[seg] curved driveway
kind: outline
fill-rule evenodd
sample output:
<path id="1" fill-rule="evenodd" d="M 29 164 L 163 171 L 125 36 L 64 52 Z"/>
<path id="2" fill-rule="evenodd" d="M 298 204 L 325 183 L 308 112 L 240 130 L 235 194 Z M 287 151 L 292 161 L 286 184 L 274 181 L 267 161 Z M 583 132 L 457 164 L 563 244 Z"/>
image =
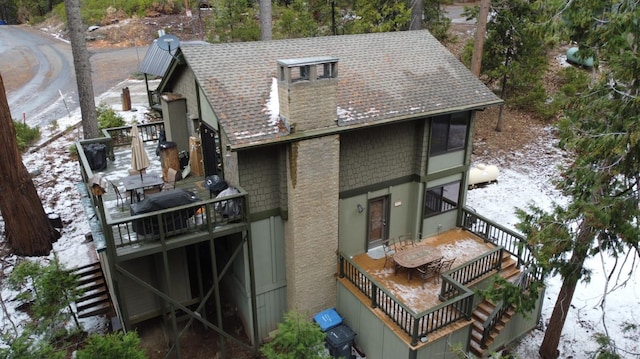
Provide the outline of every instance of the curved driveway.
<path id="1" fill-rule="evenodd" d="M 0 26 L 0 73 L 3 79 L 12 116 L 15 120 L 25 118 L 30 126 L 45 127 L 53 120 L 67 116 L 67 110 L 72 111 L 78 107 L 78 96 L 70 44 L 54 38 L 42 32 L 27 26 Z M 137 70 L 139 62 L 146 52 L 146 48 L 120 48 L 116 49 L 90 49 L 94 90 L 96 96 L 108 90 L 128 77 Z"/>

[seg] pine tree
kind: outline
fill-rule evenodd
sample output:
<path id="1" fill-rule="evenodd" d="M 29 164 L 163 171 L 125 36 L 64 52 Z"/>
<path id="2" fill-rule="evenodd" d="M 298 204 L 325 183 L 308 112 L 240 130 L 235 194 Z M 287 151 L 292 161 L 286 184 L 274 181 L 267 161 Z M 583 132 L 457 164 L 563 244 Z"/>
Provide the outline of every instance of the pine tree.
<path id="1" fill-rule="evenodd" d="M 640 29 L 637 25 L 640 13 L 637 2 L 624 0 L 606 4 L 599 1 L 570 2 L 563 8 L 562 19 L 574 40 L 578 40 L 584 56 L 595 56 L 599 65 L 598 77 L 589 90 L 577 95 L 565 111 L 565 116 L 559 124 L 561 145 L 572 154 L 572 159 L 562 170 L 557 186 L 569 200 L 568 205 L 558 206 L 548 212 L 534 208 L 520 212 L 522 223 L 519 227 L 528 237 L 530 245 L 537 249 L 537 256 L 545 271 L 562 275 L 563 283 L 540 349 L 540 356 L 545 359 L 557 359 L 560 336 L 578 280 L 588 280 L 590 273 L 583 267 L 586 259 L 601 252 L 615 257 L 628 250 L 637 251 L 640 234 L 640 176 L 637 171 L 640 166 L 640 85 Z"/>

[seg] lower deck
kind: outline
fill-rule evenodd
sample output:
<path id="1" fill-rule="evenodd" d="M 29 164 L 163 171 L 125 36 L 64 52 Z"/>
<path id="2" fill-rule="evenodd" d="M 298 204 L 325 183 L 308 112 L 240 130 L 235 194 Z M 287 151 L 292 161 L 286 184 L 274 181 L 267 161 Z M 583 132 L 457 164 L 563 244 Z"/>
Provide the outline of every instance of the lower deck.
<path id="1" fill-rule="evenodd" d="M 387 262 L 386 267 L 384 254 L 380 249 L 376 248 L 366 253 L 355 256 L 351 259 L 360 270 L 366 273 L 382 288 L 386 290 L 411 311 L 418 314 L 441 305 L 440 295 L 442 286 L 440 278 L 430 278 L 425 281 L 414 273 L 410 278 L 408 269 L 402 268 L 396 272 L 392 263 Z M 439 250 L 445 259 L 455 259 L 452 269 L 497 248 L 493 244 L 485 242 L 471 232 L 461 229 L 454 229 L 416 242 L 416 246 L 427 245 Z M 371 299 L 346 278 L 339 278 L 340 283 L 364 304 L 369 310 L 404 342 L 406 346 L 417 350 L 440 338 L 442 338 L 471 325 L 471 320 L 459 320 L 436 331 L 429 334 L 429 342 L 420 342 L 416 345 L 411 345 L 411 338 L 394 321 L 390 316 L 385 314 L 379 307 L 371 308 Z"/>

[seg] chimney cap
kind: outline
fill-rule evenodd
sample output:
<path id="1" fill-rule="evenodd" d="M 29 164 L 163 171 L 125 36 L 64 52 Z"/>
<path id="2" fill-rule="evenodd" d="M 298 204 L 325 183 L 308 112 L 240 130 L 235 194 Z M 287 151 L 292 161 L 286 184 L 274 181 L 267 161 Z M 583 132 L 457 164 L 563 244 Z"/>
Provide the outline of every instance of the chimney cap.
<path id="1" fill-rule="evenodd" d="M 312 57 L 292 59 L 287 59 L 277 60 L 278 64 L 282 66 L 288 67 L 292 67 L 314 65 L 326 63 L 333 63 L 338 62 L 338 58 L 334 57 L 326 56 L 321 57 Z"/>

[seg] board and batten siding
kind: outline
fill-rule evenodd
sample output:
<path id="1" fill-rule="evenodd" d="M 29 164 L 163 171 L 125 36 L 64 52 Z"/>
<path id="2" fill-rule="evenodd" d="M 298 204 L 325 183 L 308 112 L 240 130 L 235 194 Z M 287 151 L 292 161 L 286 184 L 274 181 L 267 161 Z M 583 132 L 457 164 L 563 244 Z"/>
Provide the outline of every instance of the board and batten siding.
<path id="1" fill-rule="evenodd" d="M 254 267 L 256 286 L 256 298 L 258 325 L 258 338 L 264 339 L 268 337 L 269 333 L 277 328 L 277 324 L 281 322 L 287 306 L 286 295 L 286 275 L 284 253 L 284 237 L 283 222 L 280 217 L 272 217 L 258 221 L 252 222 L 251 226 L 253 249 Z"/>

